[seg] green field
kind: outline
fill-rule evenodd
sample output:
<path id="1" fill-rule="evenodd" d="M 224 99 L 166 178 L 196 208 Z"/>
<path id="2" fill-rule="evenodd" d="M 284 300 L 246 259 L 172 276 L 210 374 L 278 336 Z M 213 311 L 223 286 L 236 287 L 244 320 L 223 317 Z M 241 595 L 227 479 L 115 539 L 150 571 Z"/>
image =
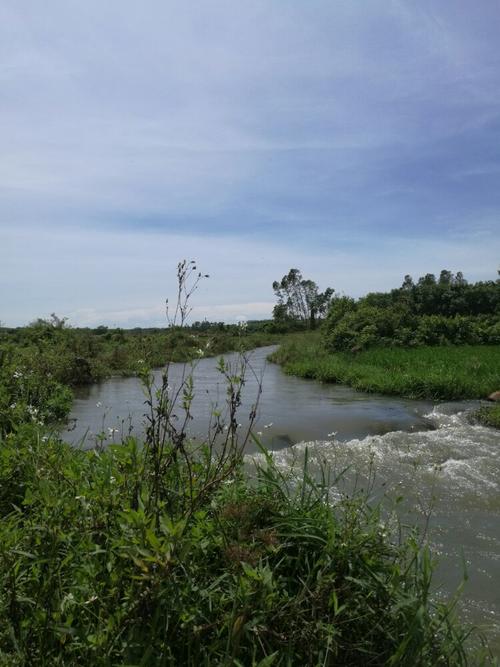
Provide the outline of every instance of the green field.
<path id="1" fill-rule="evenodd" d="M 289 336 L 270 359 L 282 365 L 286 373 L 322 381 L 347 384 L 359 390 L 422 399 L 476 399 L 485 398 L 500 387 L 500 346 L 451 346 L 404 348 L 373 348 L 356 353 L 332 353 L 325 351 L 319 335 L 315 334 Z"/>

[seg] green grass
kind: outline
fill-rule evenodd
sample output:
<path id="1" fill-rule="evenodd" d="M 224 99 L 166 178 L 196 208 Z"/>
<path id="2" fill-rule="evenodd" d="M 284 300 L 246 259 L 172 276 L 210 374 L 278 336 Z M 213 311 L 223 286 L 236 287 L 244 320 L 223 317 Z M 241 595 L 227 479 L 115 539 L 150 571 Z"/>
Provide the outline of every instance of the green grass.
<path id="1" fill-rule="evenodd" d="M 471 421 L 479 423 L 483 425 L 495 428 L 500 429 L 500 405 L 496 405 L 492 406 L 482 406 L 471 415 Z"/>
<path id="2" fill-rule="evenodd" d="M 286 373 L 306 378 L 313 378 L 321 381 L 347 384 L 359 390 L 424 399 L 464 399 L 483 398 L 498 388 L 500 376 L 500 348 L 496 346 L 455 346 L 404 348 L 375 348 L 356 353 L 329 353 L 323 348 L 320 336 L 311 334 L 289 337 L 272 356 L 271 360 L 282 365 Z"/>
<path id="3" fill-rule="evenodd" d="M 210 665 L 253 666 L 324 665 L 361 666 L 371 665 L 444 666 L 492 664 L 485 649 L 473 648 L 467 631 L 455 621 L 452 606 L 434 603 L 430 594 L 433 561 L 427 549 L 420 548 L 414 535 L 390 537 L 377 508 L 370 507 L 362 497 L 342 499 L 331 504 L 323 488 L 305 476 L 295 485 L 281 475 L 269 461 L 250 484 L 238 469 L 193 512 L 185 510 L 186 474 L 195 485 L 202 469 L 169 469 L 164 489 L 177 489 L 179 495 L 169 494 L 150 512 L 152 474 L 144 451 L 132 440 L 104 451 L 81 452 L 50 438 L 43 440 L 35 427 L 26 425 L 0 443 L 0 664 L 12 666 Z"/>

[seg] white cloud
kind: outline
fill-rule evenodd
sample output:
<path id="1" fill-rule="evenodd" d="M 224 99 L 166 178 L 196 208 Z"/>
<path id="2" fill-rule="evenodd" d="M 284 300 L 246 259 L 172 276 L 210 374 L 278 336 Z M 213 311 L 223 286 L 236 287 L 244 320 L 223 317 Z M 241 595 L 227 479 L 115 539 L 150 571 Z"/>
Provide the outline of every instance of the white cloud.
<path id="1" fill-rule="evenodd" d="M 152 0 L 147 6 L 126 0 L 39 3 L 33 0 L 5 0 L 0 7 L 0 201 L 0 319 L 19 324 L 50 311 L 73 315 L 75 322 L 161 322 L 164 297 L 173 293 L 176 261 L 194 256 L 212 276 L 196 295 L 200 316 L 228 319 L 269 314 L 272 281 L 296 266 L 325 286 L 357 295 L 397 285 L 404 274 L 460 268 L 472 279 L 493 277 L 499 253 L 497 229 L 500 200 L 494 178 L 500 162 L 494 150 L 500 94 L 498 12 L 459 0 L 460 12 L 449 6 L 371 0 L 360 6 L 349 1 L 302 3 L 212 1 L 195 6 L 185 2 Z"/>

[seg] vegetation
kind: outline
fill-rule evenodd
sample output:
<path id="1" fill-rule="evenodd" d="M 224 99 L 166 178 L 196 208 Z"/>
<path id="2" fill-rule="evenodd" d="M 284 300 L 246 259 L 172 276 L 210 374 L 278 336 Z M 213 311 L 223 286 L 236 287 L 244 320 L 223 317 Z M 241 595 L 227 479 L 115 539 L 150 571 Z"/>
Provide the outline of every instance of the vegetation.
<path id="1" fill-rule="evenodd" d="M 500 372 L 500 346 L 464 346 L 401 348 L 372 348 L 355 354 L 342 352 L 333 354 L 326 350 L 319 334 L 298 334 L 288 337 L 270 358 L 283 366 L 286 373 L 327 382 L 335 382 L 347 384 L 359 390 L 404 396 L 409 398 L 450 399 L 482 398 L 497 389 Z"/>
<path id="2" fill-rule="evenodd" d="M 162 494 L 155 497 L 152 461 L 134 440 L 101 451 L 81 452 L 53 439 L 44 439 L 32 425 L 3 440 L 0 450 L 0 570 L 1 592 L 0 663 L 7 665 L 214 665 L 447 665 L 486 664 L 486 652 L 472 654 L 466 649 L 467 632 L 458 625 L 449 606 L 433 603 L 430 594 L 432 564 L 429 554 L 411 534 L 402 542 L 388 540 L 377 509 L 370 509 L 362 498 L 345 498 L 331 506 L 324 490 L 306 477 L 294 490 L 272 465 L 260 469 L 251 485 L 237 468 L 209 492 L 203 487 L 204 465 L 169 467 L 162 479 Z M 199 501 L 193 507 L 188 491 L 187 474 L 192 482 L 191 490 Z M 177 497 L 167 490 L 181 490 Z"/>
<path id="3" fill-rule="evenodd" d="M 278 299 L 278 304 L 274 307 L 273 314 L 275 322 L 282 327 L 286 327 L 287 331 L 303 328 L 315 329 L 317 320 L 322 318 L 328 310 L 334 292 L 333 288 L 328 288 L 321 294 L 317 285 L 314 281 L 303 278 L 301 272 L 297 269 L 292 268 L 280 281 L 273 282 L 273 289 Z"/>
<path id="4" fill-rule="evenodd" d="M 357 351 L 375 346 L 396 347 L 436 346 L 441 345 L 496 345 L 500 343 L 500 280 L 468 284 L 460 272 L 455 275 L 443 269 L 438 280 L 431 274 L 421 277 L 415 285 L 410 276 L 406 276 L 402 286 L 387 293 L 371 293 L 356 301 L 348 297 L 342 296 L 333 299 L 325 326 L 325 347 L 331 351 Z"/>
<path id="5" fill-rule="evenodd" d="M 471 414 L 471 420 L 478 423 L 482 424 L 482 425 L 500 429 L 500 405 L 495 405 L 493 406 L 482 406 Z"/>

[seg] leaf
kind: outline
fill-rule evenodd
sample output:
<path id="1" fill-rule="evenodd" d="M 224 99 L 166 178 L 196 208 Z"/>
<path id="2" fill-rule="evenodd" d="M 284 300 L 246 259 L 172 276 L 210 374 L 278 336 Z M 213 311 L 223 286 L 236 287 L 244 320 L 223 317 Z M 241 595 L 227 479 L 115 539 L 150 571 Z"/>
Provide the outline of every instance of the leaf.
<path id="1" fill-rule="evenodd" d="M 257 663 L 256 663 L 255 667 L 270 667 L 274 662 L 279 652 L 277 651 L 267 656 Z"/>

